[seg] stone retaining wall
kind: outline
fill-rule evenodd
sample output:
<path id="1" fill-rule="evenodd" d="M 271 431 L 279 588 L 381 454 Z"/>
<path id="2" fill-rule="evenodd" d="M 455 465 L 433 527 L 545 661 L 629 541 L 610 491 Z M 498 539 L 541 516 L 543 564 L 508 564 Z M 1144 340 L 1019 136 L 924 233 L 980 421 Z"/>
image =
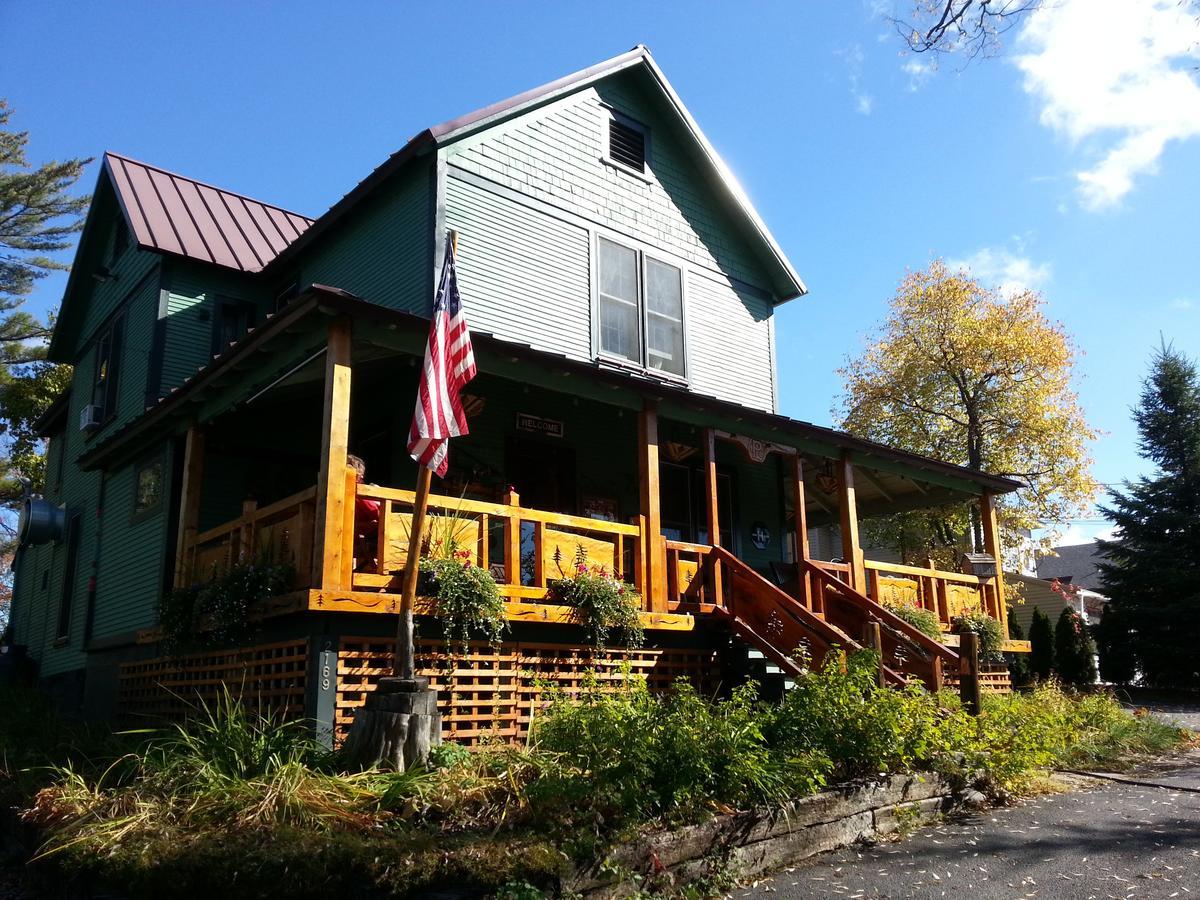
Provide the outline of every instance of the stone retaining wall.
<path id="1" fill-rule="evenodd" d="M 648 882 L 686 883 L 723 871 L 745 880 L 776 870 L 819 853 L 929 822 L 959 805 L 960 796 L 949 783 L 934 774 L 919 775 L 884 776 L 843 785 L 797 801 L 770 813 L 743 813 L 721 816 L 701 824 L 673 831 L 645 835 L 619 847 L 607 857 L 603 866 L 579 874 L 568 888 L 591 898 L 625 897 L 637 887 L 632 876 L 641 875 Z"/>

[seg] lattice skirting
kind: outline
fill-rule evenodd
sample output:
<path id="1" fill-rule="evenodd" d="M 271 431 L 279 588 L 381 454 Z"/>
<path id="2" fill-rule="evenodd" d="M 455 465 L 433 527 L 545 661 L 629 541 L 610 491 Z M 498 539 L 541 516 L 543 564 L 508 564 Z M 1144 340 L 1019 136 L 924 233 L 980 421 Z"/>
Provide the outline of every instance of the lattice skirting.
<path id="1" fill-rule="evenodd" d="M 1006 694 L 1012 693 L 1012 684 L 1010 672 L 1006 663 L 983 663 L 980 668 L 981 688 L 983 692 Z M 947 671 L 944 677 L 944 687 L 949 690 L 957 691 L 959 687 L 959 677 L 957 672 L 951 672 Z"/>
<path id="2" fill-rule="evenodd" d="M 521 741 L 527 736 L 530 720 L 545 689 L 538 683 L 575 695 L 589 676 L 604 684 L 615 685 L 630 674 L 646 677 L 651 690 L 665 690 L 679 677 L 687 678 L 703 692 L 715 691 L 720 672 L 716 649 L 610 649 L 602 651 L 575 646 L 526 642 L 505 643 L 495 647 L 482 642 L 470 644 L 467 654 L 449 658 L 442 641 L 424 640 L 417 643 L 417 668 L 438 689 L 444 739 L 471 745 L 487 740 Z M 387 639 L 342 637 L 339 649 L 336 718 L 337 741 L 346 738 L 356 709 L 382 676 L 390 675 L 395 642 Z"/>
<path id="3" fill-rule="evenodd" d="M 302 718 L 305 714 L 305 688 L 308 653 L 307 639 L 125 663 L 120 666 L 118 703 L 121 716 L 163 719 L 177 721 L 193 715 L 202 702 L 212 705 L 225 687 L 252 710 L 285 718 Z"/>

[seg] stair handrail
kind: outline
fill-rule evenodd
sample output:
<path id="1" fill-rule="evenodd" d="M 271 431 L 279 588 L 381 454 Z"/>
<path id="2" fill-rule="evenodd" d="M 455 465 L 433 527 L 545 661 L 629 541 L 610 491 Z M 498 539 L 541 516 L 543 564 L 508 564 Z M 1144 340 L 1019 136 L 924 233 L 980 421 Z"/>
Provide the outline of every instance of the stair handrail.
<path id="1" fill-rule="evenodd" d="M 798 600 L 763 577 L 752 568 L 725 548 L 714 545 L 709 552 L 715 556 L 716 560 L 728 566 L 732 572 L 738 572 L 766 591 L 803 627 L 829 645 L 835 645 L 851 652 L 863 649 L 862 642 L 815 613 Z M 742 623 L 747 632 L 752 634 L 761 648 L 783 657 L 788 656 L 768 638 L 758 634 L 743 621 Z M 906 675 L 880 662 L 888 682 L 898 685 L 907 684 Z M 738 621 L 742 621 L 737 614 L 736 600 L 729 609 L 721 611 Z"/>
<path id="2" fill-rule="evenodd" d="M 941 658 L 944 662 L 957 664 L 959 655 L 944 644 L 897 616 L 881 604 L 873 600 L 850 585 L 834 577 L 828 572 L 810 560 L 802 560 L 803 570 L 821 580 L 827 590 L 831 589 L 840 596 L 858 607 L 869 616 L 876 619 L 912 646 Z"/>

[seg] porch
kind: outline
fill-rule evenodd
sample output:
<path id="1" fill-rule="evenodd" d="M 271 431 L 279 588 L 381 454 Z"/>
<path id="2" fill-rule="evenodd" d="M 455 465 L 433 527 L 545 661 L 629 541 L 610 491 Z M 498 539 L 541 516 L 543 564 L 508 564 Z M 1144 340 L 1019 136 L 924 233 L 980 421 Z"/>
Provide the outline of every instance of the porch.
<path id="1" fill-rule="evenodd" d="M 575 611 L 548 599 L 550 581 L 570 574 L 580 553 L 635 585 L 641 597 L 643 625 L 652 632 L 686 632 L 719 621 L 786 671 L 796 671 L 795 649 L 817 662 L 833 648 L 871 644 L 883 651 L 887 678 L 899 682 L 912 675 L 936 687 L 945 665 L 956 663 L 949 623 L 963 609 L 983 610 L 1007 627 L 1002 574 L 978 576 L 867 559 L 859 540 L 859 517 L 955 500 L 978 503 L 988 552 L 1001 559 L 993 492 L 961 476 L 961 470 L 912 458 L 812 426 L 685 395 L 671 385 L 614 383 L 614 374 L 489 345 L 483 339 L 477 349 L 481 372 L 468 399 L 472 435 L 452 443 L 449 483 L 430 500 L 432 521 L 455 528 L 458 541 L 496 577 L 511 622 L 554 625 L 576 623 Z M 419 341 L 397 341 L 397 330 L 341 316 L 326 319 L 323 346 L 238 407 L 189 426 L 183 456 L 175 584 L 186 585 L 239 561 L 291 562 L 296 572 L 295 591 L 272 606 L 274 612 L 395 614 L 406 556 L 415 471 L 401 447 L 415 389 Z M 356 565 L 354 507 L 360 497 L 380 504 L 372 566 Z M 935 612 L 946 634 L 933 641 L 888 609 L 902 602 Z M 389 485 L 358 484 L 346 460 L 351 451 L 368 460 L 368 483 L 381 472 Z M 268 460 L 262 476 L 231 461 L 239 455 Z M 431 600 L 418 599 L 417 615 L 434 613 Z M 828 559 L 818 558 L 813 536 L 822 536 Z M 296 485 L 305 470 L 317 474 L 316 484 Z"/>

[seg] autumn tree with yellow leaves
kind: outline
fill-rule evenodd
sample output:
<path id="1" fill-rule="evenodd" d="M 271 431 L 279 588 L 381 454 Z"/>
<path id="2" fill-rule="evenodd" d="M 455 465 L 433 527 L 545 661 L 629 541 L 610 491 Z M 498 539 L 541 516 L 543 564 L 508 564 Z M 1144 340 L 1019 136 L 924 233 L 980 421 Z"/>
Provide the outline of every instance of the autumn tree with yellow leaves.
<path id="1" fill-rule="evenodd" d="M 1097 433 L 1088 425 L 1072 386 L 1073 362 L 1079 351 L 1060 323 L 1047 319 L 1041 294 L 1029 290 L 1006 297 L 936 260 L 927 270 L 911 273 L 900 284 L 885 322 L 869 337 L 865 349 L 839 370 L 845 385 L 835 414 L 849 433 L 968 468 L 1019 479 L 1027 486 L 1001 500 L 1000 521 L 1010 547 L 1022 531 L 1077 516 L 1095 496 L 1089 448 Z M 874 525 L 871 535 L 913 558 L 928 556 L 944 560 L 969 543 L 982 550 L 982 535 L 976 511 L 951 508 L 899 515 Z"/>

